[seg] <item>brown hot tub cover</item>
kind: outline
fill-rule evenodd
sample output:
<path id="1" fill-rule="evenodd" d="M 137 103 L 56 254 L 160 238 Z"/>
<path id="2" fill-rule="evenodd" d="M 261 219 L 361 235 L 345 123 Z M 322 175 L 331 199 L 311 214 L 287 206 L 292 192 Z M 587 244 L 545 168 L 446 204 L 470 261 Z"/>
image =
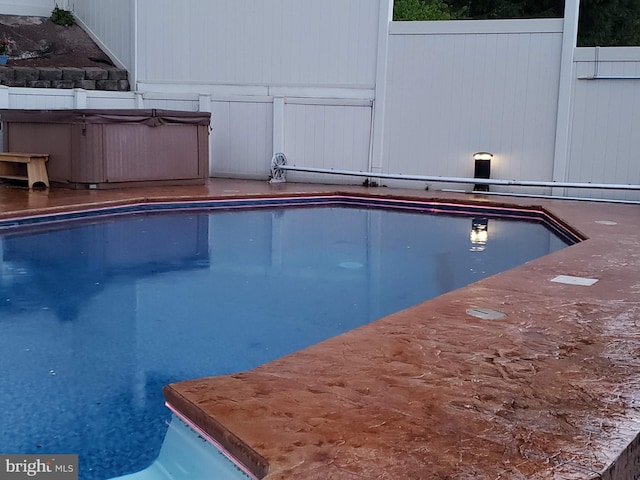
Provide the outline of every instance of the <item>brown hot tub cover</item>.
<path id="1" fill-rule="evenodd" d="M 148 126 L 154 126 L 175 124 L 190 125 L 210 125 L 210 112 L 191 112 L 170 110 L 150 109 L 141 110 L 137 109 L 110 109 L 106 110 L 92 109 L 46 110 L 22 110 L 0 109 L 0 116 L 2 121 L 22 123 L 46 123 L 69 124 L 140 124 Z"/>

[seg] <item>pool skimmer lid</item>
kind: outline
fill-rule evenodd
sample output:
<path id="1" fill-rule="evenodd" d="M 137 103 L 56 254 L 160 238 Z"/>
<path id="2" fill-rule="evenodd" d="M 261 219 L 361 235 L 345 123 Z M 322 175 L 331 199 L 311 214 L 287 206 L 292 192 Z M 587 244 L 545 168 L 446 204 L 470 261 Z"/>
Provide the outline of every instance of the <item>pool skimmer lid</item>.
<path id="1" fill-rule="evenodd" d="M 485 308 L 470 308 L 465 311 L 469 315 L 480 319 L 489 320 L 497 320 L 507 317 L 504 313 L 496 310 Z"/>

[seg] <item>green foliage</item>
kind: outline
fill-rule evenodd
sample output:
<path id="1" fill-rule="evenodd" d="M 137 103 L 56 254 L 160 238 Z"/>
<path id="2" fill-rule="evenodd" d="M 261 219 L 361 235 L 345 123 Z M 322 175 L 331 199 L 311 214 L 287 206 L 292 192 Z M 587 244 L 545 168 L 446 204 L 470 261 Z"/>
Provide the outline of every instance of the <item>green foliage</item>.
<path id="1" fill-rule="evenodd" d="M 578 46 L 640 46 L 640 0 L 582 0 L 580 8 L 580 12 L 578 36 Z"/>
<path id="2" fill-rule="evenodd" d="M 51 17 L 50 17 L 53 22 L 58 25 L 69 26 L 73 25 L 75 21 L 73 14 L 71 11 L 60 8 L 56 5 L 52 12 Z"/>
<path id="3" fill-rule="evenodd" d="M 522 18 L 557 17 L 563 17 L 564 0 L 446 0 L 455 9 L 460 9 L 465 8 L 466 18 L 473 19 L 489 19 Z"/>
<path id="4" fill-rule="evenodd" d="M 492 19 L 562 17 L 564 13 L 564 0 L 394 0 L 394 21 L 416 20 Z M 581 0 L 578 36 L 578 46 L 640 46 L 640 0 Z"/>
<path id="5" fill-rule="evenodd" d="M 427 20 L 447 20 L 455 18 L 452 14 L 450 6 L 442 0 L 395 0 L 394 5 L 393 17 L 395 21 L 416 20 L 424 21 Z"/>

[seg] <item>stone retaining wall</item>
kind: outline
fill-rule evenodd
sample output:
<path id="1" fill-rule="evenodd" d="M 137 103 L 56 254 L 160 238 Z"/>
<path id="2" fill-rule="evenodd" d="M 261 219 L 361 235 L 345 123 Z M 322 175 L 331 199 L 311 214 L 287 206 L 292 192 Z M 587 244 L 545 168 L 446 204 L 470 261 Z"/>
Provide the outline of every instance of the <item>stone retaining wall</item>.
<path id="1" fill-rule="evenodd" d="M 22 67 L 0 66 L 0 85 L 12 87 L 51 88 L 69 89 L 78 88 L 89 90 L 129 91 L 130 87 L 128 79 L 128 72 L 122 69 L 91 67 L 85 68 L 63 67 Z"/>

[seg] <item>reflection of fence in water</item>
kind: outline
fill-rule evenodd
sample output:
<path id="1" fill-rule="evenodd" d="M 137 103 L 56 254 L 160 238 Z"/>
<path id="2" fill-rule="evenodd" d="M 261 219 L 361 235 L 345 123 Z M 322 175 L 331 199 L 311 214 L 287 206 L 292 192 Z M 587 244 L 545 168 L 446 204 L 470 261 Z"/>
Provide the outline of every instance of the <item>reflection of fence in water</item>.
<path id="1" fill-rule="evenodd" d="M 207 268 L 209 264 L 208 241 L 208 217 L 204 215 L 175 215 L 162 218 L 151 215 L 116 222 L 108 221 L 86 225 L 77 225 L 72 229 L 54 229 L 46 232 L 0 237 L 2 277 L 0 292 L 7 300 L 0 305 L 0 309 L 56 305 L 58 318 L 62 320 L 74 320 L 80 307 L 108 286 L 111 278 L 129 276 L 132 284 L 137 279 L 163 272 Z"/>

